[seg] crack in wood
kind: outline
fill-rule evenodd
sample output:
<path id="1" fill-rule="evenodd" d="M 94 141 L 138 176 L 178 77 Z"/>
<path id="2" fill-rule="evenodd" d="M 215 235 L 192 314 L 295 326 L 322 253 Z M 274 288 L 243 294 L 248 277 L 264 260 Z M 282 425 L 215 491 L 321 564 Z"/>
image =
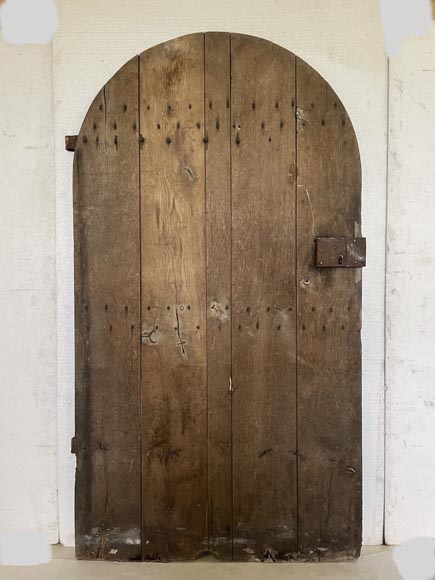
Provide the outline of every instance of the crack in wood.
<path id="1" fill-rule="evenodd" d="M 314 238 L 315 236 L 315 222 L 313 208 L 311 199 L 310 194 L 307 188 L 303 185 L 298 184 L 298 188 L 303 188 L 306 194 L 307 199 L 309 206 L 311 214 L 312 222 L 312 234 Z"/>
<path id="2" fill-rule="evenodd" d="M 196 178 L 195 173 L 193 171 L 190 167 L 186 166 L 185 169 L 188 175 L 190 180 L 194 181 Z"/>
<path id="3" fill-rule="evenodd" d="M 175 310 L 176 316 L 176 330 L 178 337 L 179 341 L 175 344 L 180 347 L 183 358 L 187 359 L 187 352 L 185 348 L 186 341 L 182 338 L 180 330 L 180 321 L 178 311 L 177 307 Z"/>
<path id="4" fill-rule="evenodd" d="M 144 345 L 148 339 L 150 344 L 158 344 L 158 340 L 153 340 L 153 334 L 156 334 L 156 327 L 154 327 L 149 331 L 144 331 L 141 336 L 142 342 Z"/>

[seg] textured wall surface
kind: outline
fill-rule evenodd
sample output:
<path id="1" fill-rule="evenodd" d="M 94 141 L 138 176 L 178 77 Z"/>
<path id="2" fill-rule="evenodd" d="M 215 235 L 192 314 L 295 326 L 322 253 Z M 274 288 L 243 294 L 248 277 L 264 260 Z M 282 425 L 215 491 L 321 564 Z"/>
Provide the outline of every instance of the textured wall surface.
<path id="1" fill-rule="evenodd" d="M 53 173 L 53 120 L 51 72 L 51 46 L 17 48 L 7 45 L 0 38 L 0 201 L 0 485 L 0 531 L 46 531 L 54 543 L 58 539 L 57 494 L 56 373 L 56 318 L 55 203 Z"/>
<path id="2" fill-rule="evenodd" d="M 54 76 L 58 294 L 57 317 L 58 342 L 59 510 L 61 541 L 70 546 L 73 542 L 73 501 L 74 459 L 70 454 L 70 439 L 74 432 L 73 406 L 74 392 L 72 196 L 72 154 L 64 151 L 64 135 L 77 133 L 92 99 L 108 78 L 132 56 L 162 41 L 191 32 L 211 30 L 235 31 L 267 38 L 293 51 L 319 71 L 333 87 L 343 101 L 354 124 L 361 150 L 363 170 L 363 233 L 368 239 L 368 262 L 363 281 L 363 419 L 364 469 L 364 540 L 367 545 L 382 542 L 383 509 L 384 379 L 384 302 L 387 100 L 387 67 L 377 0 L 356 3 L 345 0 L 332 0 L 321 3 L 316 0 L 204 0 L 200 2 L 193 0 L 132 0 L 123 3 L 112 0 L 59 0 L 61 28 L 54 40 Z"/>
<path id="3" fill-rule="evenodd" d="M 267 38 L 302 56 L 328 80 L 342 99 L 355 126 L 361 150 L 363 169 L 363 232 L 368 238 L 368 268 L 364 271 L 363 340 L 364 543 L 382 542 L 384 481 L 384 307 L 386 174 L 388 79 L 377 0 L 356 3 L 345 0 L 303 0 L 202 0 L 130 0 L 127 4 L 110 0 L 58 0 L 61 26 L 52 47 L 10 47 L 0 40 L 0 193 L 2 204 L 0 215 L 0 530 L 36 530 L 48 532 L 54 543 L 58 537 L 58 516 L 62 542 L 73 544 L 73 502 L 74 458 L 70 453 L 70 439 L 74 432 L 72 181 L 72 154 L 64 151 L 64 135 L 77 133 L 91 100 L 108 78 L 131 56 L 159 42 L 193 31 L 216 30 L 238 31 Z M 387 400 L 386 417 L 386 541 L 394 544 L 418 535 L 435 535 L 435 455 L 433 451 L 435 436 L 435 263 L 430 250 L 434 241 L 435 187 L 435 29 L 427 38 L 410 39 L 390 65 L 390 120 L 388 254 L 386 305 Z M 53 149 L 53 89 L 55 145 Z M 54 189 L 53 157 L 56 173 Z"/>
<path id="4" fill-rule="evenodd" d="M 435 25 L 429 36 L 407 40 L 399 57 L 390 63 L 390 124 L 387 299 L 386 431 L 386 542 L 395 544 L 417 536 L 435 536 L 435 258 L 432 252 L 435 239 Z"/>

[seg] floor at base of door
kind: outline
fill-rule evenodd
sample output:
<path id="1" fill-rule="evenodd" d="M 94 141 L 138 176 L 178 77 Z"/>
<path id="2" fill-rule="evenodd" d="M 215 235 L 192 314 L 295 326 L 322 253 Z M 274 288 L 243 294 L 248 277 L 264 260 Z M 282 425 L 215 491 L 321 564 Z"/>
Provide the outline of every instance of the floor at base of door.
<path id="1" fill-rule="evenodd" d="M 56 546 L 53 549 L 53 558 L 50 564 L 33 567 L 0 567 L 0 580 L 7 580 L 100 580 L 133 580 L 138 579 L 157 580 L 220 580 L 223 576 L 228 579 L 264 580 L 265 568 L 267 566 L 267 580 L 276 580 L 294 578 L 300 580 L 334 580 L 341 578 L 360 580 L 401 580 L 393 561 L 393 549 L 386 547 L 363 547 L 361 558 L 357 562 L 315 564 L 253 563 L 224 563 L 202 560 L 198 562 L 176 564 L 89 562 L 75 560 L 73 549 Z"/>

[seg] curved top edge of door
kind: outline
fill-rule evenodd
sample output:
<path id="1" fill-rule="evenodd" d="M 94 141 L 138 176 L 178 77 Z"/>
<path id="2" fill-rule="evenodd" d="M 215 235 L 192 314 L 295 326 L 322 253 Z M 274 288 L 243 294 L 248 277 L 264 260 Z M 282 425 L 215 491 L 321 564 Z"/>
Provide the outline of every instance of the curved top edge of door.
<path id="1" fill-rule="evenodd" d="M 134 56 L 121 66 L 107 81 L 96 95 L 88 109 L 83 119 L 78 136 L 79 140 L 88 115 L 91 114 L 95 104 L 98 100 L 102 90 L 108 85 L 115 80 L 120 73 L 134 61 L 136 61 L 148 53 L 156 50 L 160 50 L 171 45 L 191 37 L 197 37 L 215 34 L 226 34 L 232 37 L 239 37 L 249 39 L 256 42 L 262 42 L 266 45 L 274 45 L 281 50 L 286 52 L 291 57 L 295 58 L 301 63 L 306 66 L 328 85 L 343 109 L 351 126 L 357 146 L 357 150 L 359 159 L 360 172 L 361 174 L 361 158 L 359 145 L 354 126 L 345 106 L 343 102 L 327 79 L 322 76 L 318 71 L 307 62 L 296 54 L 284 47 L 274 42 L 264 38 L 251 35 L 234 32 L 216 31 L 206 31 L 204 32 L 197 32 L 179 36 L 157 44 Z M 77 156 L 77 150 L 74 155 L 74 164 Z"/>

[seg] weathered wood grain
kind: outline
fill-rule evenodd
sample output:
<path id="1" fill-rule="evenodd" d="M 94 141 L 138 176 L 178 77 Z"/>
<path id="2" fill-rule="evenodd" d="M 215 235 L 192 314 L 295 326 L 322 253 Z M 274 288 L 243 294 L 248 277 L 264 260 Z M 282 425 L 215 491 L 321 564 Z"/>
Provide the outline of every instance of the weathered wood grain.
<path id="1" fill-rule="evenodd" d="M 233 34 L 231 41 L 232 87 L 232 289 L 233 435 L 234 560 L 267 559 L 288 560 L 296 550 L 297 497 L 296 487 L 296 379 L 295 202 L 295 60 L 293 55 L 272 43 L 251 37 Z"/>
<path id="2" fill-rule="evenodd" d="M 182 37 L 147 51 L 140 56 L 141 147 L 142 317 L 142 491 L 143 557 L 150 560 L 174 560 L 194 558 L 207 549 L 206 505 L 207 501 L 206 454 L 206 268 L 205 221 L 204 86 L 204 34 Z"/>
<path id="3" fill-rule="evenodd" d="M 307 64 L 297 59 L 297 115 L 298 119 L 297 152 L 298 179 L 297 196 L 298 322 L 297 354 L 298 358 L 298 532 L 300 557 L 309 559 L 326 560 L 357 557 L 360 551 L 361 533 L 361 269 L 319 269 L 314 266 L 314 237 L 360 236 L 361 167 L 355 134 L 344 107 L 328 84 Z"/>
<path id="4" fill-rule="evenodd" d="M 207 322 L 208 442 L 208 522 L 209 550 L 219 558 L 225 560 L 232 560 L 232 435 L 231 415 L 232 395 L 230 388 L 231 366 L 231 205 L 230 138 L 231 134 L 230 93 L 230 35 L 226 33 L 205 33 L 205 121 L 207 146 L 206 151 L 206 209 L 207 269 Z"/>
<path id="5" fill-rule="evenodd" d="M 87 115 L 77 140 L 74 162 L 75 295 L 76 322 L 76 518 L 77 554 L 79 558 L 189 560 L 210 552 L 224 560 L 331 560 L 358 557 L 361 541 L 361 269 L 315 268 L 315 237 L 353 238 L 360 236 L 361 170 L 355 133 L 341 102 L 326 82 L 305 63 L 270 42 L 238 34 L 210 33 L 189 35 L 150 49 L 124 66 L 97 96 Z"/>
<path id="6" fill-rule="evenodd" d="M 98 95 L 90 108 L 78 137 L 74 160 L 75 303 L 76 363 L 76 440 L 77 462 L 75 499 L 76 513 L 76 553 L 79 558 L 128 560 L 141 558 L 140 477 L 140 409 L 139 322 L 140 318 L 139 241 L 138 66 L 138 59 L 134 58 L 125 65 Z"/>

